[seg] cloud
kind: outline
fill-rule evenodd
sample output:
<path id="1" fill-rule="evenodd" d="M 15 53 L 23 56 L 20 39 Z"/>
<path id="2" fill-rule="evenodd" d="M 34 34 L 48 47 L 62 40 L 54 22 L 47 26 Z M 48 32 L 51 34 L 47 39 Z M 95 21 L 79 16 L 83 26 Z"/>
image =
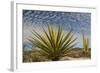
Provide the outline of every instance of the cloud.
<path id="1" fill-rule="evenodd" d="M 77 39 L 79 43 L 78 43 L 76 47 L 82 47 L 82 33 L 86 34 L 86 35 L 89 39 L 91 43 L 91 13 L 84 13 L 80 12 L 82 13 L 76 12 L 61 12 L 51 11 L 47 11 L 31 10 L 23 10 L 23 39 L 24 37 L 23 43 L 27 43 L 25 42 L 29 43 L 30 42 L 26 39 L 33 34 L 31 33 L 32 29 L 35 29 L 38 33 L 43 34 L 41 33 L 42 31 L 42 26 L 46 28 L 46 25 L 51 24 L 54 26 L 62 25 L 63 26 L 65 31 L 69 31 L 70 29 L 74 30 L 72 31 L 75 32 L 75 36 L 79 38 Z"/>

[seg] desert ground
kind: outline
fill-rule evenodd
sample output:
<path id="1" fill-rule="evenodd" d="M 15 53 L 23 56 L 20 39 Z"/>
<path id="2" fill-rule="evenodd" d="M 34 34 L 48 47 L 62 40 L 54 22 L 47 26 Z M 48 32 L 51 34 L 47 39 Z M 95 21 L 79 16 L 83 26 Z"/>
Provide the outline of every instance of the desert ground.
<path id="1" fill-rule="evenodd" d="M 70 50 L 66 55 L 67 56 L 61 57 L 59 61 L 62 61 L 67 60 L 65 61 L 69 60 L 67 61 L 72 60 L 84 60 L 91 59 L 91 50 L 90 48 L 88 53 L 84 53 L 82 50 L 82 48 L 74 48 Z M 23 61 L 24 63 L 33 62 L 39 62 L 52 61 L 48 59 L 47 59 L 43 56 L 42 56 L 37 52 L 39 51 L 33 50 L 31 51 L 23 51 Z"/>

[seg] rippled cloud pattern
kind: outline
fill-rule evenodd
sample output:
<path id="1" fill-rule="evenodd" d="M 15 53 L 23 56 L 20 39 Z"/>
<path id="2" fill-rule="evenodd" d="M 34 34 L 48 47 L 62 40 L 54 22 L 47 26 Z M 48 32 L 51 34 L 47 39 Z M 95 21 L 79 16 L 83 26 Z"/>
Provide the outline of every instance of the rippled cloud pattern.
<path id="1" fill-rule="evenodd" d="M 42 26 L 46 26 L 48 24 L 54 25 L 55 26 L 62 25 L 66 31 L 73 30 L 74 33 L 75 31 L 76 36 L 80 38 L 78 39 L 80 43 L 75 47 L 82 47 L 82 41 L 81 36 L 83 32 L 89 39 L 91 42 L 91 13 L 77 12 L 70 12 L 54 11 L 47 11 L 31 10 L 23 10 L 23 32 L 24 36 L 23 34 L 24 42 L 23 40 L 24 45 L 28 44 L 27 40 L 26 38 L 31 35 L 30 31 L 32 28 L 33 27 L 39 27 L 41 31 L 41 29 L 40 27 Z"/>

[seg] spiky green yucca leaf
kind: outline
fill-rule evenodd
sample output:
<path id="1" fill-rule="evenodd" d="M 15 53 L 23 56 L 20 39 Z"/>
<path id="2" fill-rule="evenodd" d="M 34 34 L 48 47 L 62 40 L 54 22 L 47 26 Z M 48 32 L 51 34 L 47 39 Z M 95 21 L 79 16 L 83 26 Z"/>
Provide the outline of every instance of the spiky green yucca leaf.
<path id="1" fill-rule="evenodd" d="M 54 26 L 48 25 L 47 30 L 43 28 L 43 35 L 41 35 L 37 32 L 34 30 L 32 32 L 33 35 L 32 36 L 29 40 L 32 44 L 39 48 L 41 50 L 37 50 L 41 53 L 40 54 L 51 60 L 58 60 L 62 57 L 66 55 L 65 54 L 69 51 L 69 49 L 73 48 L 76 44 L 76 38 L 74 38 L 74 33 L 73 35 L 72 31 L 68 32 L 64 32 L 63 28 L 60 26 L 56 29 L 54 28 L 52 27 Z"/>
<path id="2" fill-rule="evenodd" d="M 84 33 L 83 35 L 83 51 L 84 53 L 88 52 L 89 48 L 89 39 L 84 36 Z"/>

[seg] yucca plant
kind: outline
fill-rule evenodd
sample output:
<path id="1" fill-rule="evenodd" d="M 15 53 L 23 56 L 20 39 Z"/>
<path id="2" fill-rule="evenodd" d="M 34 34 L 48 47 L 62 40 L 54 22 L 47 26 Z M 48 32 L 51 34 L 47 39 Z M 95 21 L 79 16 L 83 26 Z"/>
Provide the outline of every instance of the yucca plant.
<path id="1" fill-rule="evenodd" d="M 64 31 L 62 26 L 59 26 L 56 30 L 52 25 L 48 25 L 47 28 L 47 30 L 43 28 L 43 34 L 42 35 L 37 32 L 34 30 L 32 32 L 33 35 L 28 39 L 32 44 L 39 48 L 38 52 L 43 56 L 50 60 L 55 61 L 57 61 L 61 58 L 65 56 L 66 56 L 66 55 L 71 48 L 72 48 L 77 44 L 76 41 L 77 38 L 74 38 L 74 33 L 73 35 L 72 31 L 66 32 Z"/>
<path id="2" fill-rule="evenodd" d="M 89 52 L 89 39 L 86 37 L 85 36 L 83 33 L 83 52 L 85 56 L 87 56 Z"/>

